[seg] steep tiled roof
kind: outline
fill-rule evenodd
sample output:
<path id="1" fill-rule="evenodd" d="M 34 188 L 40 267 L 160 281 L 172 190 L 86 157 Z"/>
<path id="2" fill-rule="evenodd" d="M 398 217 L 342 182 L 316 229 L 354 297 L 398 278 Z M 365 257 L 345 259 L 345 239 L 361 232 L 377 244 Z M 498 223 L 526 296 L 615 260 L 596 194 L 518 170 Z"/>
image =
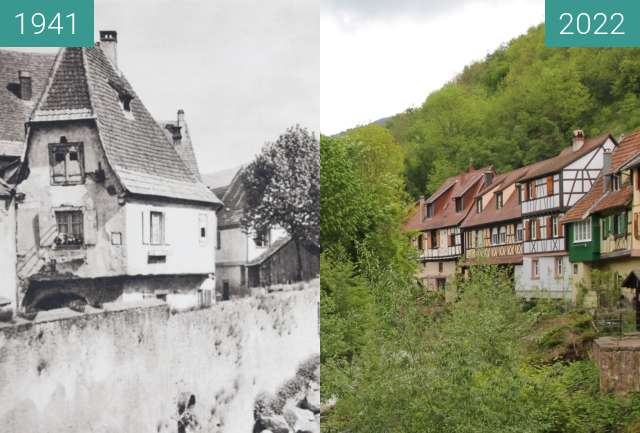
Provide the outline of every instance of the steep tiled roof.
<path id="1" fill-rule="evenodd" d="M 574 204 L 560 220 L 561 223 L 566 223 L 580 221 L 587 217 L 591 212 L 594 205 L 602 199 L 604 184 L 604 178 L 601 174 L 596 180 L 589 191 Z"/>
<path id="2" fill-rule="evenodd" d="M 640 154 L 640 129 L 637 129 L 621 141 L 612 155 L 611 160 L 611 166 L 608 173 L 614 173 L 621 170 L 624 165 L 635 158 Z"/>
<path id="3" fill-rule="evenodd" d="M 0 142 L 5 144 L 9 142 L 16 146 L 25 141 L 25 123 L 28 119 L 34 107 L 35 102 L 44 89 L 55 58 L 55 55 L 0 50 Z M 25 101 L 19 98 L 19 71 L 29 72 L 31 76 L 33 97 L 31 101 Z"/>
<path id="4" fill-rule="evenodd" d="M 493 168 L 487 167 L 478 170 L 472 169 L 468 172 L 461 173 L 446 180 L 441 188 L 427 200 L 424 202 L 420 201 L 407 219 L 404 225 L 405 230 L 428 230 L 453 226 L 460 224 L 465 218 L 474 204 L 473 198 L 476 194 L 484 185 L 484 174 L 493 172 Z M 422 219 L 421 203 L 433 203 L 434 209 L 434 215 L 432 218 Z M 455 207 L 454 198 L 459 197 L 464 195 L 468 197 L 463 202 L 464 209 L 460 212 L 456 212 Z"/>
<path id="5" fill-rule="evenodd" d="M 177 121 L 161 121 L 159 123 L 169 142 L 173 144 L 174 148 L 184 163 L 194 176 L 200 181 L 202 181 L 200 173 L 195 155 L 189 130 L 187 123 L 185 122 L 180 125 L 179 126 Z M 179 143 L 173 143 L 173 137 L 171 129 L 181 127 L 180 133 L 182 137 Z"/>
<path id="6" fill-rule="evenodd" d="M 521 217 L 521 207 L 518 196 L 517 189 L 511 195 L 503 204 L 501 208 L 497 210 L 495 193 L 488 203 L 483 203 L 483 211 L 478 214 L 474 207 L 467 217 L 462 224 L 462 227 L 470 227 L 486 225 L 496 222 L 507 221 L 517 219 Z M 483 188 L 476 196 L 480 196 L 485 194 L 493 189 L 497 192 L 502 191 L 517 182 L 521 177 L 525 175 L 531 166 L 526 166 L 497 176 L 490 185 Z"/>
<path id="7" fill-rule="evenodd" d="M 101 49 L 97 46 L 92 48 L 65 48 L 58 55 L 52 77 L 46 91 L 36 109 L 32 121 L 84 118 L 95 118 L 100 138 L 108 161 L 125 189 L 133 194 L 171 198 L 219 205 L 220 201 L 190 170 L 166 136 L 159 124 L 155 121 L 124 76 L 114 68 Z M 130 99 L 130 113 L 125 114 L 120 101 L 123 95 Z"/>
<path id="8" fill-rule="evenodd" d="M 564 148 L 559 155 L 535 164 L 535 168 L 531 169 L 520 181 L 530 180 L 556 172 L 572 162 L 589 153 L 600 146 L 605 143 L 608 138 L 614 139 L 608 134 L 604 134 L 590 139 L 587 139 L 580 149 L 574 152 L 571 146 Z"/>
<path id="9" fill-rule="evenodd" d="M 633 197 L 633 191 L 632 186 L 627 184 L 628 185 L 623 186 L 620 190 L 607 193 L 594 207 L 590 213 L 595 213 L 603 211 L 608 209 L 612 209 L 625 206 L 630 203 Z"/>
<path id="10" fill-rule="evenodd" d="M 247 263 L 247 266 L 253 266 L 261 264 L 266 260 L 275 254 L 281 249 L 289 243 L 292 239 L 289 235 L 279 239 L 269 246 L 269 248 L 256 258 Z"/>
<path id="11" fill-rule="evenodd" d="M 218 227 L 222 229 L 227 228 L 236 227 L 240 225 L 243 214 L 243 212 L 245 201 L 245 192 L 244 185 L 242 181 L 242 168 L 236 174 L 228 186 L 213 190 L 224 190 L 224 194 L 222 198 L 224 205 L 217 213 L 218 219 Z"/>

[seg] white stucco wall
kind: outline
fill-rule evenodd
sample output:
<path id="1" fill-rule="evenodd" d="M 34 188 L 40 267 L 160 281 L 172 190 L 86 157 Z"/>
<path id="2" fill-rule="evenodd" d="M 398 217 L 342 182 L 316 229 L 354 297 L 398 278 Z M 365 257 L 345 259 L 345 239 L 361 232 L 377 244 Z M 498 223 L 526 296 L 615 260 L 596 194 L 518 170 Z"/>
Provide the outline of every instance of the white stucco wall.
<path id="1" fill-rule="evenodd" d="M 15 309 L 17 300 L 16 299 L 17 282 L 16 273 L 16 231 L 15 208 L 12 201 L 6 201 L 0 198 L 0 296 L 11 300 L 13 309 Z"/>
<path id="2" fill-rule="evenodd" d="M 187 205 L 170 204 L 159 202 L 151 204 L 147 202 L 130 201 L 124 206 L 126 210 L 126 228 L 127 274 L 132 275 L 200 274 L 215 272 L 215 248 L 217 224 L 216 212 L 210 208 Z M 143 217 L 148 223 L 148 215 L 153 211 L 163 212 L 164 218 L 165 236 L 163 245 L 152 245 L 143 240 L 145 230 L 143 226 Z M 203 241 L 200 236 L 200 218 L 202 214 L 207 218 L 206 237 Z M 166 256 L 166 262 L 152 264 L 148 263 L 148 255 Z"/>
<path id="3" fill-rule="evenodd" d="M 568 256 L 526 257 L 523 258 L 523 264 L 515 266 L 514 273 L 517 294 L 526 298 L 547 296 L 555 299 L 562 298 L 570 300 L 573 299 L 573 291 L 571 274 L 572 268 Z M 555 272 L 555 261 L 556 257 L 561 257 L 563 265 L 563 273 L 561 277 L 556 277 Z M 539 265 L 539 279 L 532 279 L 532 260 L 537 258 Z"/>

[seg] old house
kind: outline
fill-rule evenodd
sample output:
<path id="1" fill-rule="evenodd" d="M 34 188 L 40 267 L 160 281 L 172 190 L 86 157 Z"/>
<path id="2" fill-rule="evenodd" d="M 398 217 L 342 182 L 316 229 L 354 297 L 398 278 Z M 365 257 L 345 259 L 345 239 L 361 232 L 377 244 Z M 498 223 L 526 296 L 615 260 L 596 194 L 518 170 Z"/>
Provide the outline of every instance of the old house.
<path id="1" fill-rule="evenodd" d="M 640 130 L 637 130 L 620 142 L 613 152 L 605 154 L 605 163 L 601 174 L 591 191 L 582 198 L 565 216 L 562 221 L 567 228 L 569 257 L 572 263 L 575 282 L 589 286 L 591 282 L 591 270 L 596 269 L 612 273 L 620 283 L 635 270 L 640 269 L 640 231 L 638 213 L 634 208 L 636 202 L 635 197 L 640 189 L 638 185 L 639 180 L 637 159 L 640 154 Z"/>
<path id="2" fill-rule="evenodd" d="M 573 294 L 569 259 L 564 228 L 559 219 L 586 194 L 590 191 L 604 164 L 606 152 L 610 152 L 617 144 L 609 134 L 586 140 L 584 133 L 578 130 L 574 132 L 572 145 L 564 149 L 555 157 L 539 162 L 518 181 L 521 197 L 522 222 L 524 231 L 523 263 L 515 268 L 516 292 L 525 298 L 538 296 L 540 290 L 544 290 L 547 297 L 571 299 Z"/>
<path id="3" fill-rule="evenodd" d="M 421 198 L 404 226 L 404 230 L 410 232 L 416 232 L 413 242 L 419 253 L 420 266 L 418 278 L 424 286 L 430 289 L 444 289 L 445 285 L 455 276 L 458 259 L 462 258 L 463 250 L 462 234 L 460 225 L 474 207 L 476 194 L 483 188 L 492 183 L 495 173 L 492 167 L 477 169 L 470 167 L 468 171 L 447 179 L 441 187 L 427 199 Z"/>
<path id="4" fill-rule="evenodd" d="M 1 257 L 0 264 L 0 308 L 5 304 L 9 304 L 15 309 L 17 301 L 16 251 L 16 232 L 15 189 L 0 178 L 0 253 Z"/>
<path id="5" fill-rule="evenodd" d="M 475 198 L 474 205 L 468 216 L 461 225 L 463 233 L 465 265 L 482 264 L 493 264 L 507 266 L 513 269 L 514 265 L 521 265 L 523 258 L 523 245 L 524 233 L 521 216 L 521 196 L 516 182 L 527 173 L 531 165 L 496 176 L 493 181 L 480 190 Z"/>
<path id="6" fill-rule="evenodd" d="M 117 32 L 103 31 L 95 48 L 62 48 L 53 60 L 44 83 L 29 81 L 19 83 L 19 93 L 32 107 L 27 122 L 19 127 L 26 135 L 25 159 L 20 171 L 18 191 L 20 198 L 17 213 L 17 269 L 20 286 L 20 305 L 26 308 L 44 309 L 58 306 L 67 300 L 80 298 L 94 304 L 125 298 L 137 298 L 149 294 L 164 298 L 175 293 L 192 292 L 215 267 L 216 211 L 222 203 L 200 180 L 196 165 L 189 155 L 191 145 L 181 112 L 175 122 L 157 123 L 121 72 L 117 57 Z M 24 68 L 21 75 L 37 76 L 41 72 Z"/>

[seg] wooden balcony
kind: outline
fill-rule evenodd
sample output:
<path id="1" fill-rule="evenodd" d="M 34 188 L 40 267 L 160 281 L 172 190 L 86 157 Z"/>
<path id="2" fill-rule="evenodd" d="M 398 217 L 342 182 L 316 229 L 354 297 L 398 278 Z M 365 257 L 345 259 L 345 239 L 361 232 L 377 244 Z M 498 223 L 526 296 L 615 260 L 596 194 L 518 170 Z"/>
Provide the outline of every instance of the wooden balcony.
<path id="1" fill-rule="evenodd" d="M 623 235 L 610 235 L 605 239 L 601 241 L 600 252 L 602 258 L 608 258 L 624 256 L 630 254 L 631 241 L 631 237 L 628 233 Z"/>
<path id="2" fill-rule="evenodd" d="M 553 238 L 551 239 L 547 239 L 524 241 L 524 254 L 533 254 L 555 252 L 565 252 L 565 238 Z"/>
<path id="3" fill-rule="evenodd" d="M 516 243 L 512 243 L 488 246 L 476 248 L 470 248 L 465 251 L 466 258 L 471 260 L 489 258 L 504 258 L 522 255 L 523 253 L 523 245 L 521 241 Z"/>
<path id="4" fill-rule="evenodd" d="M 459 244 L 458 246 L 445 247 L 430 249 L 425 249 L 421 256 L 422 260 L 428 260 L 455 259 L 462 254 L 462 248 Z"/>
<path id="5" fill-rule="evenodd" d="M 554 194 L 554 195 L 537 198 L 530 200 L 522 202 L 521 209 L 522 207 L 522 215 L 526 214 L 540 212 L 548 210 L 555 209 L 560 207 L 560 194 Z"/>

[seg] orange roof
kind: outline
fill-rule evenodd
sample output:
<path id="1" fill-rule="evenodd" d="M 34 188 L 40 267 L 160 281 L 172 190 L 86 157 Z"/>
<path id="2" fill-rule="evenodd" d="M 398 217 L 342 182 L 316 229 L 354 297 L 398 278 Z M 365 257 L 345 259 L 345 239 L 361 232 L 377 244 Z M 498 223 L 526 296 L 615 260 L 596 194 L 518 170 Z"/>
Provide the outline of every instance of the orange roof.
<path id="1" fill-rule="evenodd" d="M 610 209 L 626 206 L 632 199 L 633 195 L 632 185 L 627 184 L 617 191 L 608 192 L 595 206 L 590 213 L 595 213 Z"/>
<path id="2" fill-rule="evenodd" d="M 609 138 L 613 139 L 610 134 L 604 134 L 597 137 L 587 139 L 580 149 L 574 152 L 571 146 L 569 146 L 563 149 L 560 154 L 552 158 L 538 162 L 534 166 L 520 181 L 530 180 L 559 171 L 564 167 L 592 151 L 606 142 Z"/>
<path id="3" fill-rule="evenodd" d="M 611 165 L 608 174 L 618 172 L 624 165 L 635 157 L 640 153 L 640 127 L 623 139 L 612 154 Z"/>

